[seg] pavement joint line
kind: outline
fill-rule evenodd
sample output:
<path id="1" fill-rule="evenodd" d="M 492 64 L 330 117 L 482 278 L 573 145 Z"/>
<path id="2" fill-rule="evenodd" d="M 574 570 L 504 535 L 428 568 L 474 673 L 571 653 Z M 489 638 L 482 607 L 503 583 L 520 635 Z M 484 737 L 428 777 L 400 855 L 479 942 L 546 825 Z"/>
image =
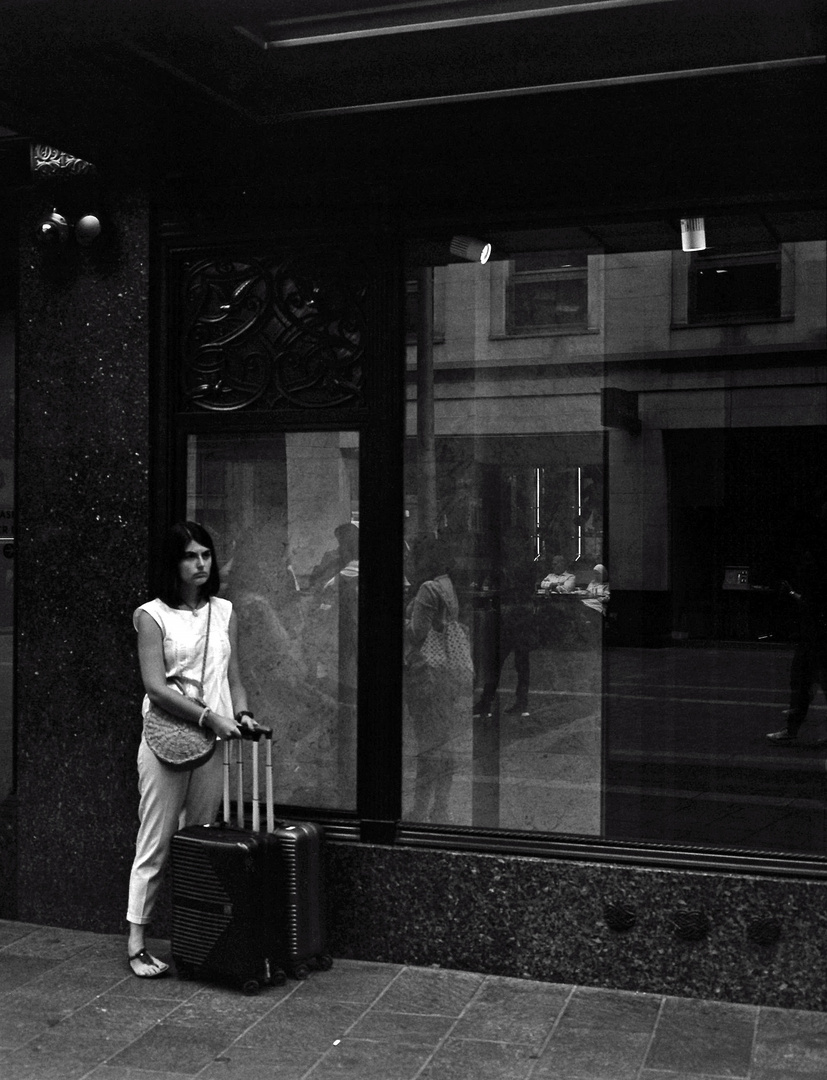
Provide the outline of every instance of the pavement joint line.
<path id="1" fill-rule="evenodd" d="M 642 1057 L 640 1066 L 637 1072 L 637 1076 L 636 1080 L 641 1080 L 642 1074 L 644 1069 L 656 1037 L 661 1018 L 666 1004 L 666 996 L 661 996 L 658 1011 L 646 1049 Z"/>
<path id="2" fill-rule="evenodd" d="M 387 993 L 392 985 L 400 978 L 405 971 L 410 969 L 404 964 L 400 969 L 376 996 L 370 1002 L 359 1016 L 354 1019 L 350 1026 L 342 1032 L 341 1036 L 324 1051 L 302 1076 L 299 1080 L 310 1080 L 315 1069 L 336 1050 L 340 1041 L 348 1036 L 355 1026 L 364 1019 L 368 1014 Z"/>
<path id="3" fill-rule="evenodd" d="M 756 1054 L 758 1042 L 760 1018 L 761 1016 L 761 1007 L 759 1006 L 754 1008 L 753 1030 L 750 1051 L 750 1075 L 752 1072 L 752 1066 L 756 1059 Z"/>
<path id="4" fill-rule="evenodd" d="M 453 1022 L 431 1051 L 427 1058 L 420 1068 L 411 1079 L 415 1080 L 423 1075 L 423 1070 L 430 1065 L 436 1055 L 445 1044 L 459 1023 L 473 1003 L 477 1000 L 494 976 L 486 975 L 481 981 L 475 992 L 462 1009 L 459 1016 L 455 1018 Z"/>
<path id="5" fill-rule="evenodd" d="M 532 1080 L 533 1075 L 552 1039 L 555 1035 L 565 1013 L 577 988 L 576 984 L 570 986 L 569 992 L 563 1005 L 559 1010 L 554 1022 L 546 1038 L 537 1053 L 536 1057 L 527 1074 L 526 1080 Z"/>

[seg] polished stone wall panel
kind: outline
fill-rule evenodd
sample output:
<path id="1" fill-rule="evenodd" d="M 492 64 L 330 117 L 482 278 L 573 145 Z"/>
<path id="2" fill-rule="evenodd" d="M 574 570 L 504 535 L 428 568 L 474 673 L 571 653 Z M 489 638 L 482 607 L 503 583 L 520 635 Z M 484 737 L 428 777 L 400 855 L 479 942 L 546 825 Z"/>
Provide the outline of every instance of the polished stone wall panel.
<path id="1" fill-rule="evenodd" d="M 791 1008 L 827 1009 L 823 961 L 827 948 L 827 883 L 813 881 L 457 852 L 333 843 L 329 845 L 327 881 L 332 953 L 337 956 L 374 961 L 439 966 L 515 977 Z M 682 916 L 701 911 L 709 929 L 700 940 L 686 941 L 675 933 Z M 621 905 L 636 916 L 633 927 L 624 931 L 609 929 L 606 904 Z M 758 920 L 770 920 L 781 932 L 776 944 L 761 944 L 750 935 Z"/>
<path id="2" fill-rule="evenodd" d="M 122 925 L 127 872 L 134 840 L 137 803 L 135 757 L 140 731 L 140 688 L 130 612 L 145 598 L 148 507 L 149 212 L 140 196 L 121 195 L 108 209 L 100 242 L 87 250 L 72 244 L 53 257 L 34 242 L 38 215 L 60 201 L 60 190 L 45 195 L 35 191 L 22 225 L 18 358 L 18 406 L 17 685 L 19 814 L 18 911 L 21 920 L 112 931 Z"/>

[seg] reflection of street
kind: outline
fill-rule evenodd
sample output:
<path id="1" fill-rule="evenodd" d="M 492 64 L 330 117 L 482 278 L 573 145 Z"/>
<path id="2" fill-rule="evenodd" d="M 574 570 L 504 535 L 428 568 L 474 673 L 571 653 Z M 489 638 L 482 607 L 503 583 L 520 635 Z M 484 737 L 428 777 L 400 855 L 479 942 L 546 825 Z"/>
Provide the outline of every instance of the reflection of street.
<path id="1" fill-rule="evenodd" d="M 797 746 L 779 747 L 767 742 L 765 732 L 780 720 L 787 702 L 791 651 L 790 647 L 689 647 L 658 650 L 612 649 L 607 651 L 606 731 L 608 735 L 606 810 L 607 836 L 616 839 L 644 839 L 823 854 L 825 847 L 825 809 L 827 805 L 827 778 L 825 771 L 827 711 L 822 700 L 815 700 Z"/>
<path id="2" fill-rule="evenodd" d="M 452 789 L 449 822 L 457 825 L 597 835 L 600 827 L 601 720 L 600 711 L 601 659 L 596 650 L 537 650 L 531 653 L 532 671 L 529 717 L 506 713 L 503 707 L 513 699 L 516 682 L 513 657 L 505 663 L 491 718 L 469 718 L 465 737 L 456 739 L 453 749 L 461 764 Z M 409 790 L 415 765 L 406 741 L 405 788 Z"/>
<path id="3" fill-rule="evenodd" d="M 477 825 L 513 829 L 598 835 L 600 826 L 601 721 L 600 712 L 600 653 L 581 650 L 552 651 L 536 650 L 532 652 L 532 688 L 529 695 L 530 717 L 506 713 L 501 706 L 511 700 L 516 681 L 512 660 L 504 668 L 500 688 L 499 707 L 489 721 L 476 720 L 473 757 L 474 793 L 473 823 Z M 492 804 L 496 789 L 497 805 Z"/>
<path id="4" fill-rule="evenodd" d="M 610 647 L 602 652 L 578 650 L 533 651 L 529 718 L 506 714 L 503 707 L 512 699 L 516 681 L 512 660 L 505 665 L 492 718 L 469 718 L 467 733 L 455 748 L 463 763 L 452 793 L 450 824 L 601 836 L 601 804 L 606 838 L 823 853 L 827 836 L 827 744 L 827 710 L 822 699 L 815 700 L 798 746 L 778 747 L 766 742 L 765 731 L 780 718 L 787 701 L 791 648 L 687 647 L 643 649 Z M 408 790 L 413 776 L 413 761 L 406 743 L 405 782 Z"/>

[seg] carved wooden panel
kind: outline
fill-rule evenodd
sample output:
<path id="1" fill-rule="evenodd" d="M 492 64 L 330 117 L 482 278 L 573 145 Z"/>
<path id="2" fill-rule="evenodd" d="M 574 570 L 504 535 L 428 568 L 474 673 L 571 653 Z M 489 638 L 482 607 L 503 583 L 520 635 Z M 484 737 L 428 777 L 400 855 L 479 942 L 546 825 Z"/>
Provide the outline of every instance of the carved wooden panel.
<path id="1" fill-rule="evenodd" d="M 180 320 L 178 336 L 181 406 L 184 411 L 211 410 L 216 411 L 345 408 L 363 404 L 363 363 L 367 339 L 365 309 L 367 290 L 365 278 L 342 251 L 310 251 L 282 259 L 209 257 L 184 265 L 180 285 Z"/>

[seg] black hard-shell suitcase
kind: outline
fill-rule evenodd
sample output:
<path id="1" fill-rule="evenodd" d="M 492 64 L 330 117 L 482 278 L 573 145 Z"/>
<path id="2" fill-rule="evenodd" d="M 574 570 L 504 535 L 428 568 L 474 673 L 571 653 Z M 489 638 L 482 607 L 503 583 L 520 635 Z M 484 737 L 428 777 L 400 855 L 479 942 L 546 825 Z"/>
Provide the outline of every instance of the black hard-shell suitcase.
<path id="1" fill-rule="evenodd" d="M 322 892 L 322 830 L 310 822 L 274 822 L 271 732 L 261 729 L 265 736 L 266 832 L 260 831 L 257 740 L 252 743 L 253 765 L 252 831 L 244 829 L 243 741 L 237 741 L 237 825 L 231 826 L 229 805 L 231 744 L 224 742 L 224 824 L 188 827 L 175 834 L 172 843 L 173 896 L 172 955 L 180 975 L 228 978 L 240 984 L 246 993 L 255 993 L 264 983 L 283 984 L 286 971 L 296 978 L 305 978 L 313 966 L 326 970 L 333 962 L 325 951 Z"/>
<path id="2" fill-rule="evenodd" d="M 322 865 L 323 831 L 316 823 L 303 821 L 282 821 L 275 823 L 272 833 L 279 847 L 279 905 L 283 920 L 283 931 L 279 936 L 277 961 L 293 978 L 304 979 L 313 967 L 326 970 L 332 966 L 332 959 L 326 951 L 324 925 L 324 910 Z"/>
<path id="3" fill-rule="evenodd" d="M 238 740 L 239 820 L 235 827 L 230 824 L 230 742 L 224 742 L 224 823 L 213 825 L 195 825 L 179 830 L 171 840 L 173 926 L 172 931 L 172 954 L 179 976 L 226 979 L 236 983 L 248 994 L 257 993 L 263 984 L 282 984 L 287 976 L 276 957 L 284 952 L 283 921 L 279 913 L 283 892 L 280 848 L 273 837 L 259 831 L 258 810 L 258 742 L 253 741 L 254 789 L 253 795 L 254 831 L 243 829 L 242 771 L 243 742 Z M 265 737 L 268 797 L 272 791 L 271 731 L 261 730 Z"/>

